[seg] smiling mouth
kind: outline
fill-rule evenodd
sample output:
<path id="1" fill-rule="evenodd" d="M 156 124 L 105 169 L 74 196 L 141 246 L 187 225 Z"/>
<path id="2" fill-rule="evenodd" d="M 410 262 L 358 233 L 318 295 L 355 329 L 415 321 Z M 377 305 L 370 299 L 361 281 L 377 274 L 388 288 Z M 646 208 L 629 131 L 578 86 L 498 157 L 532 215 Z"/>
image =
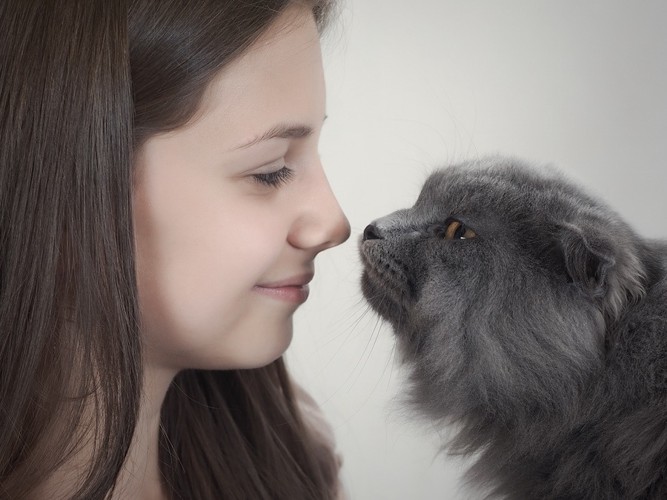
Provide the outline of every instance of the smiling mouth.
<path id="1" fill-rule="evenodd" d="M 256 286 L 252 289 L 261 294 L 275 299 L 298 304 L 305 302 L 307 300 L 309 293 L 309 287 L 307 283 L 303 285 L 295 285 L 274 287 Z"/>
<path id="2" fill-rule="evenodd" d="M 306 301 L 309 295 L 309 287 L 308 283 L 312 280 L 314 274 L 305 275 L 276 282 L 256 285 L 253 290 L 263 295 L 286 302 L 300 304 Z"/>

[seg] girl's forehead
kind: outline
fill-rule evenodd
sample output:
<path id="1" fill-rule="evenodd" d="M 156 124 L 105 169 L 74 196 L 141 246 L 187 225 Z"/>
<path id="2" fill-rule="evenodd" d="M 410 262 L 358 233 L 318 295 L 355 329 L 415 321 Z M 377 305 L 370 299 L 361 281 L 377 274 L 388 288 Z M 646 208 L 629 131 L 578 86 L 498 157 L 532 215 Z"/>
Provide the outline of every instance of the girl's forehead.
<path id="1" fill-rule="evenodd" d="M 278 85 L 282 83 L 281 75 L 287 71 L 293 72 L 297 71 L 302 72 L 318 68 L 322 61 L 319 34 L 312 13 L 304 8 L 295 9 L 293 6 L 280 16 L 259 38 L 234 60 L 225 66 L 213 79 L 207 90 L 207 97 L 210 104 L 215 104 L 219 97 L 228 93 L 241 97 L 254 87 L 264 84 L 266 80 L 273 80 L 273 85 Z"/>
<path id="2" fill-rule="evenodd" d="M 325 94 L 319 33 L 311 12 L 304 8 L 290 8 L 253 44 L 241 55 L 220 71 L 207 87 L 199 111 L 190 123 L 196 127 L 206 126 L 214 136 L 231 149 L 236 145 L 252 140 L 256 133 L 257 122 L 261 120 L 261 128 L 284 122 L 318 125 L 324 115 Z"/>

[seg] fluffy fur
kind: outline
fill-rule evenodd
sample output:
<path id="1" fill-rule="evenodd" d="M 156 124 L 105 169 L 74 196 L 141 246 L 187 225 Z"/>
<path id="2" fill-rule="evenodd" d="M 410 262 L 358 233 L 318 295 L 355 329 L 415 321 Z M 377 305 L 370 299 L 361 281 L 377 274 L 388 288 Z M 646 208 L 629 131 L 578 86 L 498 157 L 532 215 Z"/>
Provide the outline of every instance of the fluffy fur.
<path id="1" fill-rule="evenodd" d="M 556 173 L 538 171 L 512 159 L 492 158 L 439 170 L 428 178 L 414 206 L 377 220 L 367 227 L 359 248 L 363 264 L 362 290 L 370 305 L 394 327 L 401 357 L 410 370 L 409 398 L 421 414 L 442 424 L 455 424 L 457 434 L 447 446 L 451 453 L 475 454 L 476 460 L 468 475 L 469 483 L 492 491 L 491 497 L 518 499 L 667 499 L 667 244 L 641 238 L 608 207 Z M 456 219 L 475 232 L 476 238 L 446 239 L 447 225 Z"/>

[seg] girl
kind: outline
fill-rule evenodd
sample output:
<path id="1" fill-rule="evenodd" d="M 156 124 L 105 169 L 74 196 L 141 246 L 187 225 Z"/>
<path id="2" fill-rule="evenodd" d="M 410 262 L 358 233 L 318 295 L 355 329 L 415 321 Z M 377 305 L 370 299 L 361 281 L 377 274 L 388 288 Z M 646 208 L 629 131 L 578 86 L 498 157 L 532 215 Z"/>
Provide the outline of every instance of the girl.
<path id="1" fill-rule="evenodd" d="M 280 356 L 290 343 L 294 310 L 306 300 L 316 253 L 344 242 L 350 228 L 329 188 L 316 149 L 326 112 L 319 35 L 332 6 L 322 0 L 40 0 L 6 0 L 0 4 L 0 378 L 0 498 L 53 498 L 324 499 L 339 496 L 337 461 L 331 443 L 312 415 L 312 401 L 291 383 Z"/>

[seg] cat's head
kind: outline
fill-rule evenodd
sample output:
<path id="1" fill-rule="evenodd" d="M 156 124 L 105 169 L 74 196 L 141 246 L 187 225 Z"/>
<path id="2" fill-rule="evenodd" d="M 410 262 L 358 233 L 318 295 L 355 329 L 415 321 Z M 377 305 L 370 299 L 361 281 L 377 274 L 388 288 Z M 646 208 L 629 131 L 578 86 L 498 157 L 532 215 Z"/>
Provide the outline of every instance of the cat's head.
<path id="1" fill-rule="evenodd" d="M 511 159 L 489 158 L 436 171 L 428 178 L 414 206 L 379 219 L 367 227 L 359 247 L 363 265 L 362 290 L 370 305 L 394 327 L 403 360 L 411 366 L 413 386 L 412 398 L 427 415 L 457 420 L 472 411 L 491 412 L 499 418 L 511 418 L 517 412 L 561 408 L 575 397 L 585 381 L 599 366 L 603 358 L 606 325 L 620 314 L 630 300 L 642 294 L 643 267 L 637 255 L 635 234 L 610 209 L 557 174 L 540 172 Z"/>

